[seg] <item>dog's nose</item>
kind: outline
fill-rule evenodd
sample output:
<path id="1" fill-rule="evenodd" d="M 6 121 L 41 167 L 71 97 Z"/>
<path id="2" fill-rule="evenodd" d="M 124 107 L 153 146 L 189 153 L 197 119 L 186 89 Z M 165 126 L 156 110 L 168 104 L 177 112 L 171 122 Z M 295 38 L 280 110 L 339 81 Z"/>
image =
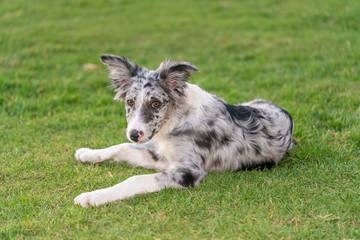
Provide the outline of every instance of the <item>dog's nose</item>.
<path id="1" fill-rule="evenodd" d="M 130 131 L 130 139 L 134 141 L 134 142 L 138 142 L 141 138 L 143 136 L 143 132 L 142 131 L 138 131 L 134 129 Z"/>
<path id="2" fill-rule="evenodd" d="M 130 136 L 131 140 L 132 140 L 136 142 L 138 141 L 139 136 L 139 132 L 138 131 L 133 129 L 132 131 L 131 129 Z"/>

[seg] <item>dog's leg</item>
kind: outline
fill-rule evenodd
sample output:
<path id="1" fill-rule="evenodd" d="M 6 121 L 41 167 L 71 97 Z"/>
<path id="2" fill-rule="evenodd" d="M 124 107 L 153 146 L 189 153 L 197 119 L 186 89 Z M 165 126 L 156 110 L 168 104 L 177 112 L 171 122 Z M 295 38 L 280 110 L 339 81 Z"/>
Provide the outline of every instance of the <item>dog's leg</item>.
<path id="1" fill-rule="evenodd" d="M 108 148 L 102 149 L 96 149 L 82 148 L 77 150 L 75 154 L 76 159 L 81 162 L 87 162 L 93 164 L 101 162 L 108 160 L 113 160 L 117 162 L 125 161 L 133 165 L 156 170 L 163 171 L 167 169 L 167 163 L 164 159 L 157 155 L 153 148 L 153 144 L 150 142 L 143 144 L 125 143 L 113 146 Z"/>
<path id="2" fill-rule="evenodd" d="M 195 187 L 202 180 L 205 175 L 205 173 L 201 176 L 192 172 L 182 169 L 178 169 L 166 172 L 147 175 L 141 175 L 132 177 L 112 187 L 104 189 L 97 190 L 92 192 L 83 193 L 74 199 L 75 204 L 78 204 L 83 207 L 94 206 L 99 206 L 104 204 L 121 200 L 132 197 L 136 195 L 147 193 L 156 192 L 169 187 L 178 188 L 184 188 L 190 186 Z"/>
<path id="3" fill-rule="evenodd" d="M 124 181 L 112 187 L 107 188 L 98 190 L 91 192 L 83 193 L 74 199 L 75 204 L 78 204 L 83 207 L 94 206 L 99 206 L 109 202 L 113 202 L 119 200 L 132 197 L 136 195 L 141 194 L 159 191 L 170 185 L 160 180 L 163 178 L 163 173 L 155 173 L 157 174 L 142 175 L 131 177 Z"/>

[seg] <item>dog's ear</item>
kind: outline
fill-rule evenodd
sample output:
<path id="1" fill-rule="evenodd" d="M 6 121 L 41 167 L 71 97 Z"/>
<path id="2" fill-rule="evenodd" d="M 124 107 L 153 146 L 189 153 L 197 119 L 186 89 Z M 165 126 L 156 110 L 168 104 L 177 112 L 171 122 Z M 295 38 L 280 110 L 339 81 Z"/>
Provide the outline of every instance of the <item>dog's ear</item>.
<path id="1" fill-rule="evenodd" d="M 114 98 L 116 100 L 124 100 L 127 91 L 131 83 L 131 77 L 135 77 L 140 67 L 137 64 L 130 61 L 124 57 L 120 57 L 112 55 L 101 55 L 101 61 L 106 65 L 107 65 L 110 72 L 110 78 L 112 82 L 112 86 L 117 93 Z"/>
<path id="2" fill-rule="evenodd" d="M 198 68 L 191 63 L 189 62 L 169 61 L 166 61 L 162 62 L 157 71 L 158 71 L 160 79 L 161 84 L 162 84 L 172 89 L 180 88 L 184 86 L 189 79 L 190 76 L 192 72 L 197 72 Z"/>

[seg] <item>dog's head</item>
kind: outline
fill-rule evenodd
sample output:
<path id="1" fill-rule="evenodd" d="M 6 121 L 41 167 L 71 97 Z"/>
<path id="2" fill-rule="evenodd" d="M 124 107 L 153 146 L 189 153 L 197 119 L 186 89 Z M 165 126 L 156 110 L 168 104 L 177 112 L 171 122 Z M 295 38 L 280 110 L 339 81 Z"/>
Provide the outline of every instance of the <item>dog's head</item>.
<path id="1" fill-rule="evenodd" d="M 103 55 L 101 58 L 102 62 L 108 66 L 112 83 L 116 93 L 114 99 L 117 100 L 125 101 L 126 115 L 128 124 L 127 129 L 127 136 L 130 141 L 140 143 L 148 142 L 161 128 L 165 119 L 167 119 L 168 111 L 172 106 L 176 105 L 176 101 L 183 97 L 187 82 L 192 72 L 199 71 L 192 63 L 188 62 L 168 61 L 162 62 L 158 69 L 154 71 L 147 70 L 146 68 L 140 67 L 135 63 L 131 62 L 127 58 L 110 55 Z"/>

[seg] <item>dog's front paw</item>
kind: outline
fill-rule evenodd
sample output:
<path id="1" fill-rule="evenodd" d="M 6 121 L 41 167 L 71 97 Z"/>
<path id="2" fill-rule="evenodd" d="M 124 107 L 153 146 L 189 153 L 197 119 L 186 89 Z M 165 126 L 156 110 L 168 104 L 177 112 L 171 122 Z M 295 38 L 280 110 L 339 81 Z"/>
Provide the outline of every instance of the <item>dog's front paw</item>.
<path id="1" fill-rule="evenodd" d="M 106 198 L 102 193 L 101 195 L 101 191 L 97 190 L 97 191 L 83 193 L 78 196 L 74 199 L 74 203 L 79 205 L 82 207 L 87 207 L 91 206 L 91 207 L 95 206 L 99 206 L 104 204 L 108 202 Z"/>
<path id="2" fill-rule="evenodd" d="M 101 157 L 99 154 L 98 150 L 94 150 L 87 148 L 80 148 L 82 149 L 78 149 L 75 154 L 75 158 L 80 162 L 86 162 L 91 163 L 93 164 L 101 161 Z"/>

